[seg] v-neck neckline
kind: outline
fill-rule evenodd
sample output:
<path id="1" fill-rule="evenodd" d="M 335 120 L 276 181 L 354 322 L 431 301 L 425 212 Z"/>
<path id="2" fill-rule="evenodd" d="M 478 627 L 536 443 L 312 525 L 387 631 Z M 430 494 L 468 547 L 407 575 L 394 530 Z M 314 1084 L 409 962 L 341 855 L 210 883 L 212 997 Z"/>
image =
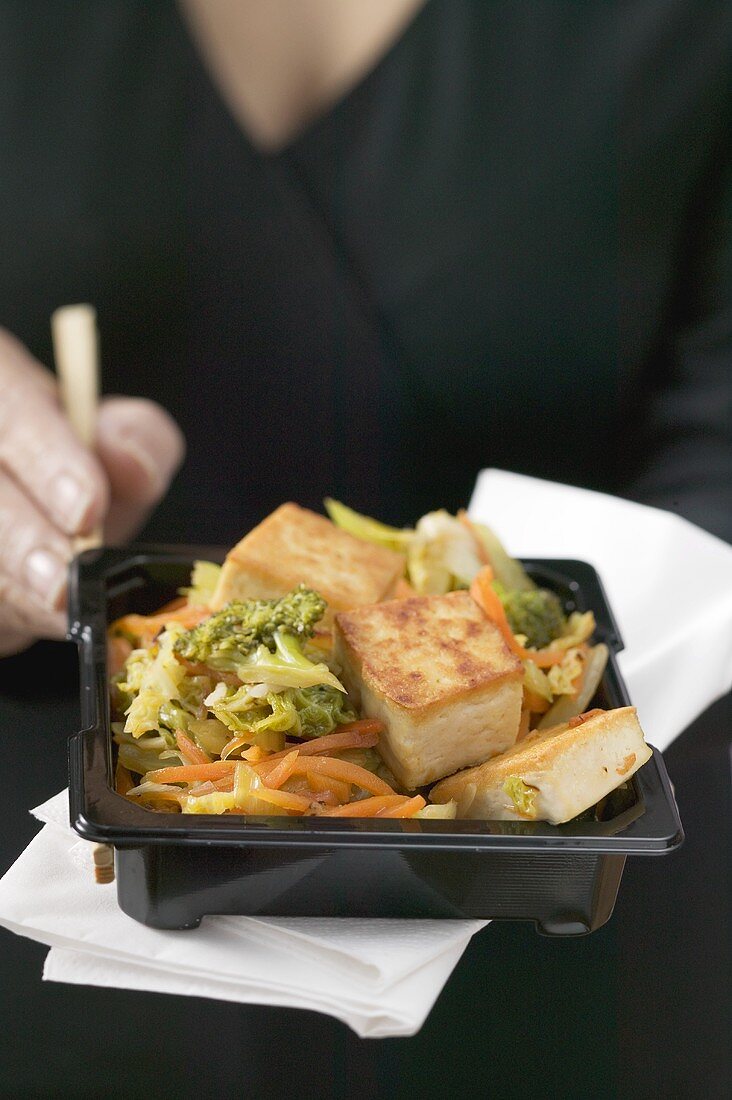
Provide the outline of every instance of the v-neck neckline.
<path id="1" fill-rule="evenodd" d="M 409 45 L 437 0 L 425 0 L 404 26 L 400 32 L 376 58 L 366 72 L 311 119 L 298 129 L 282 144 L 269 149 L 257 142 L 245 124 L 236 115 L 223 92 L 202 51 L 187 17 L 178 0 L 173 0 L 176 18 L 201 79 L 245 144 L 264 163 L 277 164 L 288 160 L 334 125 L 350 110 L 365 98 L 384 72 L 398 60 L 399 56 Z"/>

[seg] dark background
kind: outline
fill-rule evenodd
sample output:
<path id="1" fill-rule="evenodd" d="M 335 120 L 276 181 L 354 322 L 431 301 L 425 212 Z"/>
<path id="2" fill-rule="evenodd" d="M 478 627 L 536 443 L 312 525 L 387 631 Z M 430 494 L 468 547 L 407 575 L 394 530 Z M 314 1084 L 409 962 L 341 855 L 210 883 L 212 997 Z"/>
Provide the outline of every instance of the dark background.
<path id="1" fill-rule="evenodd" d="M 465 505 L 478 468 L 493 465 L 616 492 L 677 511 L 732 539 L 732 479 L 729 164 L 729 2 L 714 0 L 435 0 L 361 86 L 277 158 L 259 157 L 219 100 L 170 0 L 0 0 L 0 320 L 49 363 L 49 312 L 66 301 L 91 300 L 99 307 L 106 391 L 135 392 L 163 401 L 181 421 L 189 441 L 188 462 L 148 533 L 156 539 L 229 543 L 285 498 L 316 506 L 327 492 L 393 522 L 410 523 L 427 508 Z M 312 1014 L 40 983 L 43 948 L 0 931 L 0 1093 L 6 1097 L 171 1095 L 359 1096 L 646 1097 L 730 1095 L 730 702 L 725 700 L 700 719 L 666 753 L 687 834 L 686 846 L 669 858 L 629 860 L 611 924 L 584 940 L 553 943 L 526 927 L 492 925 L 473 941 L 420 1034 L 411 1040 L 358 1041 L 343 1025 Z M 12 862 L 38 828 L 26 811 L 64 786 L 66 739 L 78 726 L 75 653 L 59 644 L 0 662 L 1 871 Z"/>
<path id="2" fill-rule="evenodd" d="M 562 942 L 539 936 L 530 925 L 494 923 L 473 939 L 420 1033 L 411 1039 L 359 1040 L 342 1024 L 315 1013 L 41 983 L 45 947 L 0 930 L 0 1094 L 4 1097 L 183 1097 L 251 1095 L 278 1100 L 295 1095 L 329 1098 L 478 1096 L 522 1100 L 528 1095 L 559 1100 L 701 1096 L 726 1099 L 732 1086 L 730 984 L 730 868 L 732 864 L 729 736 L 732 708 L 729 697 L 710 709 L 665 753 L 687 835 L 683 848 L 668 857 L 628 859 L 614 916 L 604 928 L 589 936 Z M 78 724 L 74 649 L 66 645 L 50 645 L 0 664 L 0 775 L 5 776 L 0 861 L 2 873 L 38 829 L 27 811 L 65 785 L 65 738 Z"/>

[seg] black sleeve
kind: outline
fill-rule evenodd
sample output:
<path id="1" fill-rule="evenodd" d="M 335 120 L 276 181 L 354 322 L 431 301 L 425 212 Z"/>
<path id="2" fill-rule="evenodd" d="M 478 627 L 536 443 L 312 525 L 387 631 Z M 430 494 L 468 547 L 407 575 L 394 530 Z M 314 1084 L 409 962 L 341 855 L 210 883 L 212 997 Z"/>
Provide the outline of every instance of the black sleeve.
<path id="1" fill-rule="evenodd" d="M 627 493 L 634 498 L 678 513 L 732 543 L 732 170 L 729 125 L 724 125 L 718 147 L 713 150 L 706 178 L 700 185 L 684 231 L 685 243 L 679 265 L 672 312 L 673 323 L 661 357 L 662 361 L 651 395 L 645 443 L 647 450 L 639 475 Z"/>

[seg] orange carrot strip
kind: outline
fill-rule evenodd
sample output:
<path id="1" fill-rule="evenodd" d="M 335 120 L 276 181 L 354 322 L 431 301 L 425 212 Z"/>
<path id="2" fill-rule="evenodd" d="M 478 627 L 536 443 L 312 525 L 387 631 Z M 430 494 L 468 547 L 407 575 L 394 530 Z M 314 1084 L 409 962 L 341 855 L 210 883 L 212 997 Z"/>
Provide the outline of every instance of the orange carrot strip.
<path id="1" fill-rule="evenodd" d="M 193 764 L 204 764 L 211 763 L 211 757 L 192 741 L 181 729 L 175 730 L 176 742 L 181 752 L 187 759 L 188 763 Z"/>
<path id="2" fill-rule="evenodd" d="M 199 607 L 191 607 L 185 604 L 179 608 L 147 616 L 132 614 L 127 615 L 115 621 L 111 627 L 112 631 L 120 631 L 133 634 L 133 636 L 154 638 L 156 634 L 160 632 L 168 622 L 175 621 L 189 628 L 198 624 L 211 614 L 207 609 Z"/>
<path id="3" fill-rule="evenodd" d="M 408 799 L 400 795 L 392 794 L 357 800 L 335 808 L 323 811 L 322 816 L 343 817 L 375 817 L 380 810 L 387 809 L 402 805 Z"/>
<path id="4" fill-rule="evenodd" d="M 254 791 L 254 797 L 263 802 L 280 806 L 285 809 L 291 810 L 303 814 L 310 812 L 312 801 L 305 797 L 287 791 L 279 790 L 272 790 L 268 788 L 262 788 Z"/>
<path id="5" fill-rule="evenodd" d="M 128 639 L 122 636 L 116 635 L 110 635 L 108 638 L 107 649 L 108 671 L 110 676 L 116 675 L 123 667 L 132 650 L 132 645 Z"/>
<path id="6" fill-rule="evenodd" d="M 288 779 L 293 772 L 294 766 L 298 756 L 298 750 L 296 749 L 290 752 L 273 767 L 263 779 L 263 780 L 270 789 L 278 789 Z"/>
<path id="7" fill-rule="evenodd" d="M 223 746 L 220 756 L 222 760 L 227 760 L 233 752 L 245 745 L 250 743 L 251 737 L 235 736 Z"/>
<path id="8" fill-rule="evenodd" d="M 384 730 L 384 723 L 378 719 L 367 718 L 361 719 L 339 726 L 334 733 L 328 736 L 332 737 L 339 736 L 347 732 L 352 733 L 374 733 L 381 734 Z M 318 740 L 325 740 L 325 737 Z"/>
<path id="9" fill-rule="evenodd" d="M 124 795 L 136 785 L 133 781 L 129 770 L 118 761 L 115 770 L 115 789 L 117 794 Z"/>
<path id="10" fill-rule="evenodd" d="M 351 784 L 307 770 L 306 774 L 307 782 L 310 789 L 319 794 L 331 792 L 338 801 L 344 803 L 349 801 L 351 794 Z"/>
<path id="11" fill-rule="evenodd" d="M 309 759 L 298 759 L 294 765 L 292 774 L 298 774 L 307 775 L 308 771 L 344 781 L 376 795 L 391 795 L 395 793 L 389 785 L 376 775 L 361 767 L 350 762 L 331 757 L 324 757 L 316 756 Z"/>
<path id="12" fill-rule="evenodd" d="M 470 533 L 472 537 L 478 558 L 483 565 L 491 565 L 490 560 L 484 543 L 480 535 L 473 522 L 464 509 L 460 509 L 457 514 L 457 518 Z"/>
<path id="13" fill-rule="evenodd" d="M 331 789 L 325 789 L 315 794 L 311 804 L 315 802 L 316 806 L 338 807 L 342 801 Z"/>
<path id="14" fill-rule="evenodd" d="M 241 754 L 242 759 L 251 764 L 259 763 L 269 758 L 269 754 L 258 745 L 255 744 Z M 222 751 L 222 758 L 224 758 L 224 753 L 228 747 L 228 744 Z M 247 742 L 243 739 L 241 739 L 242 744 Z"/>
<path id="15" fill-rule="evenodd" d="M 491 565 L 485 565 L 475 577 L 470 588 L 470 595 L 481 608 L 489 619 L 493 621 L 500 631 L 510 650 L 522 660 L 530 659 L 541 669 L 561 662 L 566 655 L 565 650 L 548 648 L 540 650 L 528 650 L 521 646 L 514 636 L 501 601 L 492 586 L 494 575 Z"/>
<path id="16" fill-rule="evenodd" d="M 176 611 L 177 611 L 187 606 L 187 599 L 183 596 L 179 596 L 160 607 L 154 614 L 156 617 Z"/>
<path id="17" fill-rule="evenodd" d="M 379 732 L 368 730 L 362 731 L 342 728 L 338 732 L 320 737 L 297 745 L 289 745 L 285 750 L 272 754 L 260 763 L 268 765 L 285 758 L 293 748 L 297 748 L 301 756 L 313 756 L 353 748 L 362 748 L 371 747 L 379 742 Z M 374 723 L 379 725 L 383 729 L 383 723 Z"/>
<path id="18" fill-rule="evenodd" d="M 150 771 L 145 778 L 151 781 L 159 783 L 187 783 L 208 779 L 215 780 L 220 779 L 229 774 L 233 774 L 236 765 L 236 761 L 215 761 L 207 764 L 196 764 L 187 766 L 163 768 L 158 770 Z"/>
<path id="19" fill-rule="evenodd" d="M 525 705 L 521 711 L 516 743 L 520 742 L 528 735 L 530 728 L 530 717 L 531 709 Z"/>
<path id="20" fill-rule="evenodd" d="M 426 805 L 426 800 L 421 796 L 418 795 L 411 798 L 405 798 L 403 802 L 378 812 L 375 816 L 382 818 L 407 818 L 412 816 Z"/>
<path id="21" fill-rule="evenodd" d="M 231 792 L 234 788 L 234 772 L 231 773 L 218 780 L 211 781 L 211 786 L 215 791 Z"/>
<path id="22" fill-rule="evenodd" d="M 525 687 L 524 690 L 524 706 L 527 710 L 537 714 L 543 714 L 551 705 L 549 701 L 537 693 L 531 691 Z"/>

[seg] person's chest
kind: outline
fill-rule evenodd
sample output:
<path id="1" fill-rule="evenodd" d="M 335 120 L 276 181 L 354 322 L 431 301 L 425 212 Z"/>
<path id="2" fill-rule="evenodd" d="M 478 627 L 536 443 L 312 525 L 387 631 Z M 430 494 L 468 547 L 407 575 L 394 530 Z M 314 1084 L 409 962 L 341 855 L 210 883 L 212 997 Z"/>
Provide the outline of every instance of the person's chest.
<path id="1" fill-rule="evenodd" d="M 705 147 L 686 142 L 699 105 L 678 91 L 674 114 L 664 110 L 670 76 L 657 84 L 654 25 L 626 42 L 620 12 L 601 3 L 576 8 L 431 1 L 392 50 L 356 88 L 276 157 L 263 157 L 248 142 L 199 62 L 173 7 L 128 5 L 112 27 L 88 4 L 29 60 L 10 57 L 22 94 L 1 109 L 13 151 L 4 168 L 0 224 L 7 246 L 0 274 L 1 320 L 44 353 L 46 316 L 58 302 L 91 296 L 100 307 L 107 388 L 141 391 L 165 400 L 188 428 L 195 463 L 208 462 L 214 421 L 218 465 L 236 468 L 243 447 L 262 456 L 257 475 L 275 493 L 305 477 L 304 454 L 314 495 L 331 490 L 346 419 L 363 424 L 363 440 L 379 429 L 379 446 L 420 490 L 413 497 L 465 494 L 478 465 L 504 465 L 574 480 L 611 480 L 611 448 L 626 405 L 663 330 L 679 222 Z M 389 413 L 376 428 L 365 406 Z M 48 79 L 67 64 L 65 83 Z"/>

